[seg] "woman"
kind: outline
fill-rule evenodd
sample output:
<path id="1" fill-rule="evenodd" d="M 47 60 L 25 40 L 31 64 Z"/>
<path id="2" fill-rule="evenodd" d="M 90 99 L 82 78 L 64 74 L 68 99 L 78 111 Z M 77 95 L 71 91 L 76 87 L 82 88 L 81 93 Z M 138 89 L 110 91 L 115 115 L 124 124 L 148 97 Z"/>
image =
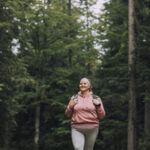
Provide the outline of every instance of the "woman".
<path id="1" fill-rule="evenodd" d="M 95 97 L 92 92 L 91 86 L 91 82 L 86 78 L 81 78 L 79 86 L 80 90 L 77 95 L 73 96 L 72 97 L 69 103 L 65 112 L 65 113 L 67 116 L 72 118 L 71 126 L 71 130 L 72 140 L 73 146 L 75 150 L 93 150 L 97 135 L 98 135 L 99 127 L 99 122 L 98 118 L 102 119 L 103 118 L 105 117 L 105 112 L 102 101 L 101 100 L 99 97 Z"/>

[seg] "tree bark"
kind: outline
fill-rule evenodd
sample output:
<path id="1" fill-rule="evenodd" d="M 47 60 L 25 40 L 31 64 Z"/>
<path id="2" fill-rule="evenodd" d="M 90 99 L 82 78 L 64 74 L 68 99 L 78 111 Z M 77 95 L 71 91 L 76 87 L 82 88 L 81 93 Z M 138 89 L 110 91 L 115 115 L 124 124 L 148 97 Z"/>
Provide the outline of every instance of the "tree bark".
<path id="1" fill-rule="evenodd" d="M 145 135 L 149 136 L 150 134 L 150 102 L 148 99 L 145 103 L 145 119 L 144 117 L 145 120 L 144 125 L 144 129 Z"/>
<path id="2" fill-rule="evenodd" d="M 40 104 L 38 102 L 40 99 L 40 92 L 39 83 L 37 83 L 36 88 L 36 96 L 37 94 L 36 98 L 37 104 L 35 108 L 35 128 L 34 143 L 34 147 L 35 145 L 34 150 L 39 150 L 39 144 L 40 130 Z"/>
<path id="3" fill-rule="evenodd" d="M 68 13 L 70 17 L 71 15 L 71 0 L 68 0 Z"/>
<path id="4" fill-rule="evenodd" d="M 35 119 L 35 135 L 34 140 L 35 146 L 35 150 L 39 150 L 39 140 L 40 126 L 40 105 L 38 105 L 36 106 Z"/>
<path id="5" fill-rule="evenodd" d="M 9 118 L 7 118 L 5 122 L 5 129 L 4 142 L 4 148 L 7 150 L 9 149 L 9 124 L 7 119 Z M 8 116 L 8 115 L 7 114 L 7 116 Z"/>
<path id="6" fill-rule="evenodd" d="M 129 40 L 128 57 L 128 67 L 129 79 L 129 83 L 128 87 L 129 93 L 128 116 L 128 144 L 127 149 L 130 150 L 136 150 L 136 126 L 135 128 L 136 120 L 136 99 L 135 82 L 135 48 L 134 31 L 134 0 L 129 0 L 128 9 L 128 35 Z"/>
<path id="7" fill-rule="evenodd" d="M 68 54 L 68 59 L 69 67 L 72 68 L 72 49 L 69 49 Z M 72 10 L 71 5 L 72 1 L 70 0 L 68 0 L 68 15 L 70 18 L 72 14 Z M 70 39 L 71 37 L 71 30 L 68 36 L 69 36 Z"/>

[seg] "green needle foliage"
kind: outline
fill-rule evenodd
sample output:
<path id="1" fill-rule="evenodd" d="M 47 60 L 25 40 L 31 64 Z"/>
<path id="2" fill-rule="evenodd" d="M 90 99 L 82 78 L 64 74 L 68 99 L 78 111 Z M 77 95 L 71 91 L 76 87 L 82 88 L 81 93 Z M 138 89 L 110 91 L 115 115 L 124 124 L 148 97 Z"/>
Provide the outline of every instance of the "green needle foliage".
<path id="1" fill-rule="evenodd" d="M 107 115 L 105 119 L 100 121 L 100 131 L 95 146 L 95 150 L 127 150 L 128 100 L 128 0 L 112 0 L 106 4 L 102 14 L 98 17 L 94 15 L 90 8 L 95 4 L 96 0 L 80 0 L 75 3 L 75 1 L 63 0 L 28 0 L 24 1 L 16 0 L 1 0 L 0 5 L 0 102 L 0 146 L 2 150 L 64 150 L 73 150 L 70 132 L 70 120 L 65 115 L 65 109 L 72 95 L 77 93 L 79 81 L 82 77 L 88 77 L 92 80 L 93 92 L 102 98 Z M 150 74 L 149 31 L 150 2 L 146 0 L 142 1 L 138 0 L 135 3 L 135 20 L 136 60 L 136 76 L 137 106 L 137 150 L 149 150 L 149 124 L 148 120 L 150 113 L 148 110 L 150 101 L 149 92 Z M 35 143 L 35 137 L 39 139 Z M 93 21 L 97 18 L 97 22 Z M 99 44 L 99 47 L 94 46 Z"/>

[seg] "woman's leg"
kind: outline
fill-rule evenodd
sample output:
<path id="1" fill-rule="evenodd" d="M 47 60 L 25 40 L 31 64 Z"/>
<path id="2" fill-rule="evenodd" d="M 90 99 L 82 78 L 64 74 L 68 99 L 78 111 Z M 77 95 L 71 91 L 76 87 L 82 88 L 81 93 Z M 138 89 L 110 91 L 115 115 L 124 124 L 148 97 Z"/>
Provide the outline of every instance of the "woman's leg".
<path id="1" fill-rule="evenodd" d="M 72 135 L 72 141 L 74 149 L 75 150 L 84 150 L 85 137 L 83 133 L 78 131 L 79 130 L 77 130 L 73 128 L 72 128 L 71 132 L 72 130 L 71 134 L 72 133 L 71 137 Z"/>
<path id="2" fill-rule="evenodd" d="M 98 134 L 99 128 L 96 128 L 90 131 L 87 131 L 85 134 L 85 143 L 84 150 L 93 150 L 96 139 Z"/>

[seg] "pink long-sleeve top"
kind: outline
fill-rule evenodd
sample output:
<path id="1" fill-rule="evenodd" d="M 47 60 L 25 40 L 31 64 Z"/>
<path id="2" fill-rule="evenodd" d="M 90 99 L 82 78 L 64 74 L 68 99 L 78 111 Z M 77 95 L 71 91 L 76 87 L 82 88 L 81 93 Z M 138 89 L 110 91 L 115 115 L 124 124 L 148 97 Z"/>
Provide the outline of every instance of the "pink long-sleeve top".
<path id="1" fill-rule="evenodd" d="M 89 94 L 85 96 L 82 95 L 80 91 L 78 94 L 77 100 L 78 102 L 72 109 L 70 106 L 71 101 L 73 101 L 73 95 L 66 109 L 65 113 L 67 117 L 71 117 L 72 119 L 71 123 L 71 127 L 78 126 L 99 126 L 99 118 L 101 119 L 105 117 L 105 112 L 101 98 L 98 97 L 97 99 L 100 103 L 101 105 L 98 107 L 95 106 L 92 101 L 93 99 L 93 93 L 91 92 L 89 92 Z"/>

